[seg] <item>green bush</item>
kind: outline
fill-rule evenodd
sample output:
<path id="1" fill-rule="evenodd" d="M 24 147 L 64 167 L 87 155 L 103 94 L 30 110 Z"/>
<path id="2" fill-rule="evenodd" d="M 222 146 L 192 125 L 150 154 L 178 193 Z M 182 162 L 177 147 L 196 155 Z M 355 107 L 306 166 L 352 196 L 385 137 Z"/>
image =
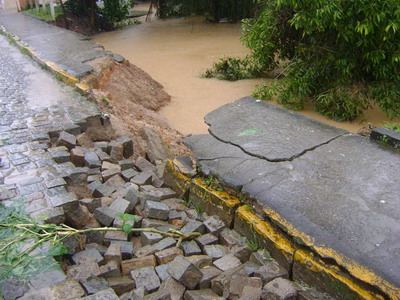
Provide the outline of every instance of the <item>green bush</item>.
<path id="1" fill-rule="evenodd" d="M 131 5 L 131 1 L 125 0 L 103 0 L 104 7 L 98 7 L 96 1 L 92 0 L 69 0 L 65 2 L 65 7 L 68 12 L 73 15 L 88 19 L 92 23 L 91 26 L 97 28 L 95 29 L 109 30 L 113 29 L 115 23 L 125 20 L 127 17 L 129 12 L 129 8 Z"/>
<path id="2" fill-rule="evenodd" d="M 253 17 L 253 0 L 157 0 L 158 10 L 157 14 L 161 18 L 180 17 L 192 15 L 199 15 L 206 16 L 209 21 L 214 22 L 218 22 L 222 19 L 226 18 L 230 22 L 236 22 L 244 18 Z"/>
<path id="3" fill-rule="evenodd" d="M 114 23 L 119 22 L 127 18 L 129 12 L 130 2 L 125 0 L 104 0 L 104 8 L 100 10 L 104 17 L 108 20 Z"/>
<path id="4" fill-rule="evenodd" d="M 235 81 L 243 79 L 256 78 L 266 76 L 266 73 L 262 72 L 262 69 L 257 63 L 251 56 L 248 56 L 244 58 L 235 58 L 229 57 L 223 58 L 218 62 L 214 63 L 212 68 L 206 70 L 202 75 L 202 77 L 207 78 L 217 78 L 222 80 Z"/>
<path id="5" fill-rule="evenodd" d="M 251 49 L 253 58 L 264 71 L 274 70 L 279 61 L 287 61 L 285 79 L 280 83 L 281 87 L 268 91 L 259 91 L 270 96 L 275 95 L 282 104 L 301 108 L 305 101 L 312 100 L 316 102 L 316 109 L 329 117 L 340 120 L 354 120 L 374 101 L 390 117 L 400 117 L 400 2 L 396 0 L 377 1 L 373 0 L 264 0 L 258 2 L 260 8 L 256 18 L 247 20 L 243 24 L 244 33 L 242 39 L 245 45 Z M 262 89 L 270 89 L 265 85 Z"/>

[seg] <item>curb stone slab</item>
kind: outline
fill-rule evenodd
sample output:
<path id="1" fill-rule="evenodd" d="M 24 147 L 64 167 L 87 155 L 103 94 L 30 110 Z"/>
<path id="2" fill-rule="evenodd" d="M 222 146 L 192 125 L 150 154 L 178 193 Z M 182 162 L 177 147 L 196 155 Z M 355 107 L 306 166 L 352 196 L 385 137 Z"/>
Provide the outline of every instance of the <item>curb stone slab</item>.
<path id="1" fill-rule="evenodd" d="M 285 220 L 282 229 L 288 233 L 297 233 L 296 240 L 314 249 L 324 258 L 333 259 L 338 262 L 353 275 L 381 289 L 392 296 L 400 293 L 400 278 L 396 270 L 400 268 L 400 261 L 395 259 L 400 231 L 400 191 L 397 187 L 400 183 L 400 153 L 394 149 L 385 148 L 365 138 L 332 127 L 252 98 L 244 98 L 222 107 L 208 114 L 205 119 L 210 126 L 210 135 L 195 135 L 185 139 L 185 144 L 191 148 L 198 160 L 204 173 L 216 176 L 229 187 L 237 187 L 249 197 L 255 199 L 264 207 L 267 214 L 271 212 L 279 217 L 274 219 Z"/>

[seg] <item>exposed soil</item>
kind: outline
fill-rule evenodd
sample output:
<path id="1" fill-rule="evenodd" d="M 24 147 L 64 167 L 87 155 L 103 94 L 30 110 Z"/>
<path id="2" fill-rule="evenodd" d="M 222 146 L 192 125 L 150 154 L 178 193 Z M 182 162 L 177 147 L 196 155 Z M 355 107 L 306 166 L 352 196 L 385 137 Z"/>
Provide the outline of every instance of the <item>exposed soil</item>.
<path id="1" fill-rule="evenodd" d="M 90 35 L 101 32 L 99 31 L 101 30 L 90 28 L 88 19 L 87 18 L 73 15 L 67 12 L 67 17 L 68 27 L 63 16 L 58 16 L 56 20 L 53 22 L 47 22 L 47 23 L 72 31 L 85 35 Z"/>
<path id="2" fill-rule="evenodd" d="M 97 103 L 105 113 L 110 114 L 113 130 L 119 135 L 127 135 L 133 139 L 135 152 L 135 156 L 147 156 L 154 160 L 170 158 L 168 154 L 170 150 L 171 156 L 190 155 L 190 150 L 182 144 L 183 135 L 177 131 L 170 128 L 165 119 L 160 116 L 157 112 L 161 107 L 170 102 L 170 97 L 164 90 L 163 86 L 154 80 L 144 71 L 125 60 L 121 63 L 117 63 L 112 57 L 104 57 L 87 63 L 95 69 L 92 73 L 84 78 L 83 82 L 87 84 L 92 88 L 91 99 Z M 167 148 L 166 152 L 160 149 Z"/>

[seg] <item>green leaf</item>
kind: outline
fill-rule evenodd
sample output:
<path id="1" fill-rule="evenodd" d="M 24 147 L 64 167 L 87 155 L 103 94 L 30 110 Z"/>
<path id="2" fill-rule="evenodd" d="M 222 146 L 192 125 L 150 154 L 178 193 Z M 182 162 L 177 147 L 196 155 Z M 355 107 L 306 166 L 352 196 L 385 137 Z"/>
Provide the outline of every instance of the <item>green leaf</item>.
<path id="1" fill-rule="evenodd" d="M 129 214 L 125 214 L 125 221 L 129 221 L 136 222 L 136 217 L 133 215 Z"/>
<path id="2" fill-rule="evenodd" d="M 122 213 L 117 213 L 116 216 L 122 220 L 125 221 L 124 216 L 126 215 Z"/>
<path id="3" fill-rule="evenodd" d="M 64 245 L 60 244 L 56 245 L 53 245 L 55 246 L 51 247 L 48 253 L 49 256 L 57 256 L 67 254 L 68 250 Z"/>
<path id="4" fill-rule="evenodd" d="M 128 234 L 131 233 L 132 229 L 132 225 L 128 224 L 123 224 L 122 228 L 124 232 Z"/>
<path id="5" fill-rule="evenodd" d="M 125 222 L 129 221 L 136 222 L 136 217 L 134 215 L 128 214 L 118 213 L 115 215 Z"/>

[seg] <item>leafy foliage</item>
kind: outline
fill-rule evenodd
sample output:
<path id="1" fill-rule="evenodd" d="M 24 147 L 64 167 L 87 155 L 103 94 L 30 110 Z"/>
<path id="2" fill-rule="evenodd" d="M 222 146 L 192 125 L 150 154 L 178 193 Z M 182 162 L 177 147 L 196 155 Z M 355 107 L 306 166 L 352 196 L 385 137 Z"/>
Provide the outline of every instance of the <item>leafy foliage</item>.
<path id="1" fill-rule="evenodd" d="M 166 232 L 153 228 L 132 228 L 136 220 L 135 215 L 125 214 L 116 215 L 123 220 L 122 228 L 116 227 L 104 227 L 81 229 L 76 229 L 64 224 L 44 224 L 39 220 L 33 219 L 27 216 L 20 206 L 6 207 L 0 203 L 0 280 L 11 278 L 16 278 L 28 280 L 38 274 L 48 271 L 59 269 L 58 263 L 50 257 L 58 256 L 66 254 L 68 250 L 63 244 L 64 239 L 75 236 L 81 235 L 89 232 L 118 231 L 123 231 L 129 234 L 132 232 L 150 232 L 159 234 L 177 239 L 177 248 L 183 240 L 194 239 L 202 234 L 198 232 L 184 233 L 175 229 L 170 229 Z"/>
<path id="2" fill-rule="evenodd" d="M 131 4 L 131 2 L 127 0 L 103 0 L 103 7 L 98 6 L 95 0 L 68 0 L 65 4 L 66 9 L 69 13 L 73 15 L 78 16 L 89 19 L 92 26 L 96 26 L 96 28 L 101 29 L 108 30 L 113 29 L 114 23 L 123 21 L 127 18 Z"/>
<path id="3" fill-rule="evenodd" d="M 48 6 L 46 12 L 42 11 L 44 10 L 37 11 L 36 8 L 33 8 L 25 10 L 24 12 L 30 14 L 38 16 L 41 19 L 47 22 L 52 22 L 53 20 L 52 16 L 50 12 L 50 8 Z M 55 13 L 55 17 L 57 18 L 60 14 L 61 16 L 62 12 L 61 7 L 57 6 L 54 7 Z"/>
<path id="4" fill-rule="evenodd" d="M 104 8 L 100 9 L 101 14 L 108 20 L 112 22 L 118 22 L 124 20 L 127 16 L 129 12 L 130 2 L 123 0 L 104 0 Z"/>
<path id="5" fill-rule="evenodd" d="M 51 239 L 42 239 L 38 237 L 38 233 L 42 232 L 43 229 L 38 226 L 32 226 L 29 233 L 16 227 L 6 227 L 0 226 L 0 280 L 11 278 L 16 278 L 28 280 L 40 273 L 59 269 L 59 264 L 50 257 L 62 255 L 66 253 L 66 248 L 58 241 L 54 241 Z M 32 223 L 33 220 L 26 215 L 21 208 L 16 206 L 10 207 L 6 207 L 0 203 L 0 224 L 25 224 Z"/>
<path id="6" fill-rule="evenodd" d="M 266 75 L 258 65 L 256 61 L 252 59 L 252 57 L 248 56 L 244 58 L 235 58 L 229 57 L 220 59 L 220 61 L 214 64 L 212 68 L 206 70 L 202 75 L 202 77 L 207 78 L 216 78 L 224 80 L 234 81 L 249 78 L 257 78 Z"/>
<path id="7" fill-rule="evenodd" d="M 278 61 L 288 61 L 285 79 L 272 89 L 266 85 L 259 87 L 255 94 L 270 98 L 276 95 L 278 102 L 293 107 L 301 108 L 306 100 L 311 99 L 316 102 L 316 109 L 328 117 L 340 120 L 354 120 L 374 101 L 390 117 L 400 117 L 400 2 L 395 0 L 381 1 L 366 0 L 362 1 L 327 0 L 277 0 L 259 1 L 260 9 L 257 18 L 244 21 L 244 34 L 242 40 L 252 51 L 252 56 L 264 70 L 271 70 L 277 66 Z"/>
<path id="8" fill-rule="evenodd" d="M 264 76 L 277 67 L 279 63 L 285 62 L 285 69 L 280 73 L 285 75 L 284 80 L 275 80 L 270 86 L 264 83 L 258 86 L 253 93 L 254 97 L 268 100 L 274 98 L 279 103 L 296 110 L 303 109 L 305 101 L 314 101 L 316 110 L 329 117 L 341 121 L 353 120 L 360 117 L 374 102 L 391 118 L 400 116 L 400 2 L 393 0 L 376 2 L 371 0 L 358 1 L 328 0 L 255 0 L 259 8 L 257 18 L 243 20 L 243 30 L 242 41 L 251 51 L 251 55 L 243 59 L 233 58 L 224 58 L 203 74 L 204 77 L 214 77 L 227 80 L 237 80 Z"/>
<path id="9" fill-rule="evenodd" d="M 225 17 L 230 22 L 236 22 L 239 20 L 253 16 L 253 0 L 158 0 L 157 5 L 159 9 L 158 12 L 159 17 L 163 18 L 178 17 L 193 15 L 199 15 L 206 16 L 209 21 L 218 22 Z"/>

